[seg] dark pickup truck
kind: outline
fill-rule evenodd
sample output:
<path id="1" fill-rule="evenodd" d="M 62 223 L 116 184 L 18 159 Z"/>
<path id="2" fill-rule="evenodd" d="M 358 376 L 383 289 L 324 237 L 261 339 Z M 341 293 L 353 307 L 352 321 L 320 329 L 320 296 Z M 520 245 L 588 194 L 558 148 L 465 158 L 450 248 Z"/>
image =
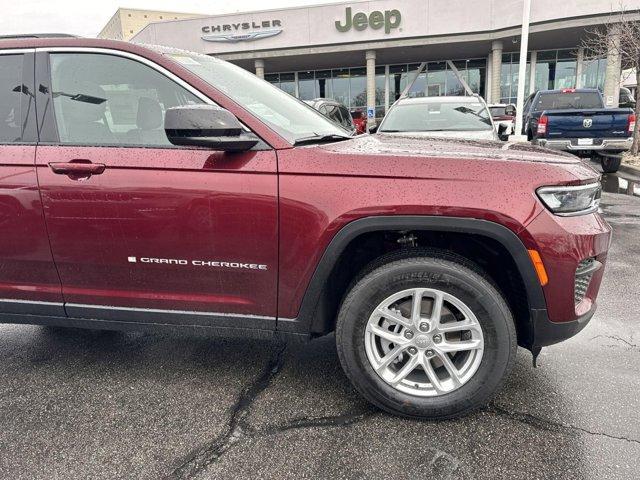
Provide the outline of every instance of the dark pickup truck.
<path id="1" fill-rule="evenodd" d="M 632 110 L 628 108 L 605 108 L 602 96 L 597 89 L 564 89 L 539 91 L 530 96 L 524 106 L 523 133 L 534 143 L 551 148 L 571 152 L 581 156 L 599 156 L 604 172 L 611 173 L 617 171 L 620 165 L 620 153 L 630 148 L 636 119 Z"/>

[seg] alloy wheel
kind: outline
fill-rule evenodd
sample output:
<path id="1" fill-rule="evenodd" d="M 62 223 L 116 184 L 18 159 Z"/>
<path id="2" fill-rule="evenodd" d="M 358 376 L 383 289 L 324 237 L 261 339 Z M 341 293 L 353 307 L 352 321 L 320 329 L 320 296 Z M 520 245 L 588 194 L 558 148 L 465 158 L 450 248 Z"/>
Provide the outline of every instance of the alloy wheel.
<path id="1" fill-rule="evenodd" d="M 437 289 L 415 288 L 398 292 L 388 297 L 378 305 L 370 316 L 365 329 L 365 348 L 368 360 L 375 371 L 390 386 L 405 393 L 418 396 L 436 396 L 455 391 L 471 379 L 480 365 L 484 349 L 484 341 L 482 329 L 475 315 L 464 302 L 452 295 Z"/>

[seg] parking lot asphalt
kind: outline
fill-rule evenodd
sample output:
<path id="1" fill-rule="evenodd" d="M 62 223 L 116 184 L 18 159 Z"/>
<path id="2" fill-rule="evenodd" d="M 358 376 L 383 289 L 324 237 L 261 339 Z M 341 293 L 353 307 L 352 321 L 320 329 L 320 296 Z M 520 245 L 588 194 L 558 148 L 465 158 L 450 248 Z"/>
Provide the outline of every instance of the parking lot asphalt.
<path id="1" fill-rule="evenodd" d="M 533 370 L 530 353 L 520 349 L 515 368 L 505 387 L 486 409 L 458 420 L 436 422 L 404 420 L 376 410 L 356 395 L 340 368 L 332 335 L 304 345 L 222 339 L 193 334 L 159 335 L 0 325 L 0 479 L 141 478 L 190 478 L 213 479 L 273 478 L 480 478 L 576 478 L 621 479 L 638 478 L 640 467 L 640 269 L 640 180 L 635 187 L 619 176 L 607 176 L 602 208 L 615 233 L 596 315 L 586 329 L 571 340 L 542 350 L 538 368 Z"/>

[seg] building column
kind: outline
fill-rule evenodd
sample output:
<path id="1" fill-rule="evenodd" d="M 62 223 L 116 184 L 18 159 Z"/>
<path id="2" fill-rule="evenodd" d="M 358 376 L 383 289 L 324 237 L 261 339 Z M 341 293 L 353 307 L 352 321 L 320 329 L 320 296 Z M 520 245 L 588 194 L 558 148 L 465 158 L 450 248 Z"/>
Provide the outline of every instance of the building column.
<path id="1" fill-rule="evenodd" d="M 385 112 L 389 110 L 390 102 L 390 70 L 389 65 L 385 65 L 385 91 L 384 96 Z"/>
<path id="2" fill-rule="evenodd" d="M 620 32 L 614 27 L 609 33 L 609 44 L 607 58 L 607 63 L 605 72 L 604 93 L 605 107 L 612 108 L 618 107 L 619 101 L 619 93 L 621 73 L 621 56 L 619 52 L 620 40 Z"/>
<path id="3" fill-rule="evenodd" d="M 501 41 L 493 41 L 492 46 L 492 52 L 491 59 L 492 57 L 491 80 L 491 103 L 500 103 L 501 93 L 500 89 L 501 85 L 501 68 L 502 64 L 503 42 Z"/>
<path id="4" fill-rule="evenodd" d="M 530 54 L 530 60 L 529 91 L 525 95 L 525 100 L 529 94 L 536 92 L 535 91 L 536 66 L 537 62 L 537 51 L 533 50 Z"/>
<path id="5" fill-rule="evenodd" d="M 254 62 L 255 72 L 256 76 L 262 79 L 264 79 L 264 68 L 265 68 L 264 64 L 264 60 L 260 59 L 256 59 Z"/>
<path id="6" fill-rule="evenodd" d="M 485 85 L 484 92 L 481 93 L 485 99 L 485 102 L 488 104 L 494 103 L 492 97 L 492 55 L 490 52 L 486 58 L 486 70 Z"/>
<path id="7" fill-rule="evenodd" d="M 367 79 L 366 83 L 367 111 L 372 107 L 375 111 L 376 97 L 375 93 L 376 88 L 375 79 L 376 57 L 376 52 L 373 50 L 368 50 L 365 55 L 366 61 L 366 75 Z M 368 118 L 367 121 L 368 126 L 375 124 L 375 117 L 370 123 Z"/>
<path id="8" fill-rule="evenodd" d="M 584 48 L 580 47 L 577 51 L 576 68 L 576 77 L 575 88 L 582 88 L 582 77 L 584 61 Z"/>

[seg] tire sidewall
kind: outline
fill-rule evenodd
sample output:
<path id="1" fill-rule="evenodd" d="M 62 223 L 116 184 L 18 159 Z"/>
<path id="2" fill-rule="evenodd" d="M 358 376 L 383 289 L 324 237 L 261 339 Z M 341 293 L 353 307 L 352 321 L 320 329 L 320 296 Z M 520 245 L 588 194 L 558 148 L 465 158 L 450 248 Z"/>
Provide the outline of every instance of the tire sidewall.
<path id="1" fill-rule="evenodd" d="M 357 284 L 346 298 L 340 313 L 337 336 L 343 344 L 339 351 L 345 369 L 359 391 L 375 404 L 387 410 L 411 416 L 451 416 L 472 409 L 485 402 L 504 380 L 512 363 L 516 345 L 513 321 L 504 301 L 492 285 L 473 271 L 452 262 L 430 259 L 412 259 L 389 263 L 369 274 Z M 365 347 L 365 328 L 371 314 L 380 303 L 392 294 L 411 288 L 429 288 L 441 290 L 454 296 L 463 302 L 475 315 L 482 328 L 484 343 L 483 357 L 475 374 L 464 385 L 452 392 L 438 396 L 420 397 L 398 391 L 385 382 L 374 370 L 367 357 Z"/>

